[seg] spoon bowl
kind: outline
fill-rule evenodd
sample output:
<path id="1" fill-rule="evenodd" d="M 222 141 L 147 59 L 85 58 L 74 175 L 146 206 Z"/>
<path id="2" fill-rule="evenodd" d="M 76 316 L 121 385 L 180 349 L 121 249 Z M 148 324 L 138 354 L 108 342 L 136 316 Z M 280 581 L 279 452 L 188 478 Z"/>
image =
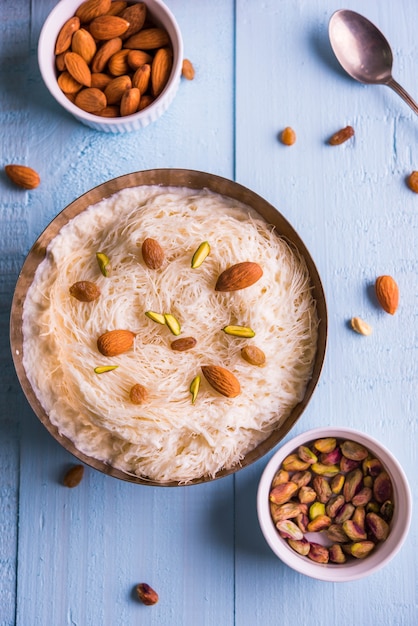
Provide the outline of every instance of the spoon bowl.
<path id="1" fill-rule="evenodd" d="M 342 9 L 335 12 L 331 17 L 329 24 L 329 35 L 331 46 L 337 59 L 345 71 L 354 79 L 364 84 L 379 84 L 388 86 L 401 96 L 408 105 L 418 114 L 418 106 L 408 93 L 395 81 L 392 75 L 393 56 L 391 48 L 387 40 L 377 27 L 365 17 L 351 10 Z"/>

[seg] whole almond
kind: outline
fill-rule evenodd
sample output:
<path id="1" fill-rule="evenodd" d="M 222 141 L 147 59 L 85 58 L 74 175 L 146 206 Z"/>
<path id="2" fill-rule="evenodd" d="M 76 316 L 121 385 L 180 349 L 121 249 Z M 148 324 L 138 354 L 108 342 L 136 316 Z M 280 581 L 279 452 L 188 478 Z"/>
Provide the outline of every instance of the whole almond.
<path id="1" fill-rule="evenodd" d="M 57 81 L 60 88 L 65 94 L 75 94 L 82 89 L 83 85 L 74 78 L 71 75 L 68 71 L 63 71 L 58 77 Z"/>
<path id="2" fill-rule="evenodd" d="M 97 346 L 100 353 L 107 357 L 116 356 L 126 352 L 132 347 L 134 341 L 135 335 L 134 333 L 128 330 L 113 330 L 105 333 L 100 336 L 97 341 Z"/>
<path id="3" fill-rule="evenodd" d="M 82 302 L 91 302 L 97 299 L 101 294 L 100 290 L 96 284 L 90 281 L 77 281 L 70 287 L 69 291 L 71 296 Z"/>
<path id="4" fill-rule="evenodd" d="M 112 0 L 110 10 L 105 14 L 110 15 L 119 15 L 124 11 L 127 6 L 128 3 L 124 0 Z"/>
<path id="5" fill-rule="evenodd" d="M 167 32 L 161 28 L 148 28 L 140 31 L 125 41 L 124 46 L 129 49 L 150 50 L 157 49 L 170 44 L 170 40 Z"/>
<path id="6" fill-rule="evenodd" d="M 120 112 L 121 116 L 126 116 L 131 115 L 137 112 L 139 104 L 140 98 L 140 92 L 138 88 L 133 87 L 133 88 L 127 90 L 123 93 L 120 105 Z"/>
<path id="7" fill-rule="evenodd" d="M 120 108 L 116 105 L 109 105 L 111 106 L 107 106 L 96 113 L 98 116 L 110 118 L 114 117 L 118 117 L 120 113 Z"/>
<path id="8" fill-rule="evenodd" d="M 5 171 L 10 180 L 15 184 L 20 187 L 27 189 L 33 189 L 37 187 L 40 183 L 40 177 L 38 173 L 33 169 L 29 167 L 24 165 L 11 164 L 5 166 Z"/>
<path id="9" fill-rule="evenodd" d="M 285 127 L 281 133 L 280 138 L 281 142 L 285 145 L 289 146 L 293 145 L 296 141 L 296 134 L 293 128 L 289 127 Z"/>
<path id="10" fill-rule="evenodd" d="M 375 286 L 376 296 L 382 308 L 389 314 L 394 315 L 398 307 L 399 301 L 399 292 L 398 285 L 392 277 L 387 275 L 383 275 L 376 278 Z"/>
<path id="11" fill-rule="evenodd" d="M 84 465 L 74 465 L 67 471 L 63 479 L 63 485 L 69 488 L 74 488 L 79 485 L 83 477 L 84 473 Z"/>
<path id="12" fill-rule="evenodd" d="M 189 59 L 183 59 L 182 66 L 182 76 L 188 80 L 193 80 L 195 76 L 195 71 L 193 65 Z"/>
<path id="13" fill-rule="evenodd" d="M 154 57 L 151 68 L 151 85 L 152 95 L 156 97 L 161 93 L 166 85 L 172 69 L 172 51 L 168 48 L 159 48 Z"/>
<path id="14" fill-rule="evenodd" d="M 133 404 L 142 404 L 148 400 L 148 392 L 146 388 L 142 385 L 138 383 L 135 383 L 130 390 L 130 399 Z"/>
<path id="15" fill-rule="evenodd" d="M 146 583 L 139 583 L 136 587 L 136 592 L 139 599 L 146 605 L 153 605 L 157 603 L 159 599 L 157 592 Z"/>
<path id="16" fill-rule="evenodd" d="M 55 56 L 55 62 L 56 68 L 58 72 L 62 72 L 66 70 L 65 61 L 65 53 L 67 52 L 63 52 Z"/>
<path id="17" fill-rule="evenodd" d="M 150 269 L 159 269 L 163 264 L 165 256 L 164 251 L 159 243 L 155 239 L 151 238 L 147 238 L 143 241 L 142 248 L 142 254 L 144 262 Z"/>
<path id="18" fill-rule="evenodd" d="M 55 55 L 58 55 L 66 51 L 70 48 L 72 41 L 73 34 L 80 28 L 80 20 L 77 16 L 73 16 L 65 22 L 60 31 L 57 38 L 55 46 Z"/>
<path id="19" fill-rule="evenodd" d="M 135 72 L 132 79 L 132 83 L 134 87 L 138 88 L 141 95 L 145 93 L 148 89 L 150 81 L 151 71 L 151 67 L 147 62 L 145 64 L 138 68 Z"/>
<path id="20" fill-rule="evenodd" d="M 257 367 L 262 367 L 265 363 L 266 358 L 264 353 L 261 349 L 254 345 L 250 344 L 242 348 L 241 353 L 243 359 L 252 365 L 259 366 Z"/>
<path id="21" fill-rule="evenodd" d="M 411 173 L 407 178 L 407 184 L 408 186 L 413 192 L 418 193 L 418 170 L 417 172 L 416 170 L 411 172 Z"/>
<path id="22" fill-rule="evenodd" d="M 349 139 L 355 134 L 352 126 L 346 126 L 332 135 L 329 140 L 329 144 L 333 146 L 342 144 Z"/>
<path id="23" fill-rule="evenodd" d="M 146 108 L 152 104 L 154 100 L 154 99 L 151 95 L 147 94 L 146 94 L 142 96 L 141 97 L 138 109 L 138 111 L 140 111 Z"/>
<path id="24" fill-rule="evenodd" d="M 82 23 L 86 23 L 101 15 L 105 14 L 110 10 L 111 6 L 111 0 L 86 0 L 76 9 L 75 15 L 79 18 Z"/>
<path id="25" fill-rule="evenodd" d="M 74 52 L 67 52 L 64 57 L 67 70 L 76 81 L 85 86 L 90 87 L 91 83 L 91 73 L 89 68 L 85 60 L 78 54 Z"/>
<path id="26" fill-rule="evenodd" d="M 238 396 L 241 393 L 240 384 L 236 377 L 228 370 L 220 366 L 210 365 L 212 366 L 202 366 L 202 371 L 207 381 L 216 391 L 225 396 L 231 398 Z"/>
<path id="27" fill-rule="evenodd" d="M 181 337 L 181 338 L 174 340 L 171 344 L 171 349 L 175 351 L 186 351 L 196 346 L 197 340 L 193 337 Z"/>
<path id="28" fill-rule="evenodd" d="M 91 78 L 91 85 L 92 89 L 93 87 L 99 89 L 103 91 L 112 79 L 112 77 L 107 74 L 97 72 L 99 73 L 92 73 Z"/>
<path id="29" fill-rule="evenodd" d="M 227 292 L 234 291 L 246 288 L 252 285 L 260 279 L 263 274 L 263 271 L 260 265 L 254 262 L 242 262 L 234 265 L 223 271 L 219 276 L 216 283 L 215 288 L 216 291 Z"/>
<path id="30" fill-rule="evenodd" d="M 130 89 L 132 86 L 131 78 L 127 75 L 124 75 L 113 78 L 106 87 L 104 92 L 107 100 L 108 105 L 119 104 L 122 98 L 123 93 L 128 89 Z"/>
<path id="31" fill-rule="evenodd" d="M 128 73 L 131 69 L 128 62 L 128 56 L 130 51 L 126 49 L 122 49 L 112 55 L 108 62 L 108 69 L 110 73 L 114 76 L 120 76 Z"/>
<path id="32" fill-rule="evenodd" d="M 150 64 L 152 61 L 152 56 L 148 53 L 144 51 L 138 50 L 130 50 L 128 56 L 128 63 L 132 70 L 136 70 L 140 67 L 145 64 Z"/>
<path id="33" fill-rule="evenodd" d="M 106 97 L 102 90 L 92 87 L 90 88 L 83 89 L 76 94 L 75 102 L 76 106 L 87 112 L 95 114 L 99 112 L 106 107 L 107 103 Z"/>
<path id="34" fill-rule="evenodd" d="M 97 50 L 96 44 L 92 36 L 88 31 L 83 28 L 81 28 L 75 32 L 72 39 L 71 46 L 72 51 L 77 53 L 85 60 L 87 64 L 90 64 Z"/>
<path id="35" fill-rule="evenodd" d="M 103 15 L 94 19 L 89 25 L 90 32 L 93 37 L 98 40 L 110 40 L 114 38 L 119 37 L 125 33 L 129 27 L 129 22 L 118 16 Z"/>
<path id="36" fill-rule="evenodd" d="M 123 38 L 126 39 L 141 30 L 144 25 L 146 19 L 147 11 L 145 3 L 139 2 L 128 7 L 122 12 L 120 16 L 124 19 L 129 22 L 130 25 L 127 31 L 124 33 Z"/>
<path id="37" fill-rule="evenodd" d="M 121 38 L 117 37 L 105 42 L 98 50 L 92 61 L 91 68 L 92 73 L 103 72 L 110 58 L 118 51 L 122 49 L 122 42 Z"/>

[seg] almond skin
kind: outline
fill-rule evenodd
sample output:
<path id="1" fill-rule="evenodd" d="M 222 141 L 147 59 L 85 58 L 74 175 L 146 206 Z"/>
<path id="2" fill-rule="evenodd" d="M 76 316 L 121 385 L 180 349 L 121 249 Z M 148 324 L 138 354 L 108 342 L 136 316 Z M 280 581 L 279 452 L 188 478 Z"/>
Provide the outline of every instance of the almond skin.
<path id="1" fill-rule="evenodd" d="M 87 87 L 91 87 L 91 73 L 89 68 L 85 60 L 78 54 L 74 52 L 67 52 L 64 57 L 65 61 L 66 69 L 75 80 L 79 83 Z"/>
<path id="2" fill-rule="evenodd" d="M 77 81 L 73 78 L 69 72 L 65 70 L 58 77 L 57 81 L 60 88 L 66 95 L 71 94 L 75 94 L 82 89 L 83 85 L 82 85 Z"/>
<path id="3" fill-rule="evenodd" d="M 376 296 L 382 308 L 389 314 L 394 315 L 397 310 L 399 302 L 399 292 L 398 285 L 392 277 L 387 275 L 383 275 L 376 278 L 375 286 Z"/>
<path id="4" fill-rule="evenodd" d="M 246 288 L 252 285 L 260 279 L 263 274 L 263 270 L 259 264 L 252 262 L 241 262 L 230 267 L 220 274 L 216 283 L 215 288 L 216 291 L 227 292 L 234 291 Z"/>
<path id="5" fill-rule="evenodd" d="M 150 64 L 152 61 L 152 56 L 145 51 L 137 50 L 130 50 L 128 56 L 128 63 L 132 70 L 136 70 L 145 64 Z"/>
<path id="6" fill-rule="evenodd" d="M 150 269 L 159 269 L 162 265 L 164 261 L 165 256 L 164 251 L 158 242 L 154 239 L 150 238 L 146 238 L 143 242 L 142 247 L 142 254 L 144 262 Z"/>
<path id="7" fill-rule="evenodd" d="M 116 77 L 109 82 L 104 91 L 107 100 L 107 104 L 110 105 L 119 104 L 121 100 L 123 94 L 126 90 L 131 88 L 132 86 L 131 78 L 127 75 L 125 75 Z"/>
<path id="8" fill-rule="evenodd" d="M 233 398 L 239 395 L 241 390 L 239 381 L 237 379 L 230 371 L 220 366 L 202 366 L 202 372 L 209 384 L 218 392 L 228 398 Z"/>
<path id="9" fill-rule="evenodd" d="M 186 351 L 193 348 L 196 344 L 197 342 L 195 338 L 193 337 L 183 337 L 173 341 L 171 344 L 171 349 L 175 351 Z"/>
<path id="10" fill-rule="evenodd" d="M 117 37 L 107 41 L 99 48 L 92 61 L 91 68 L 92 73 L 96 73 L 103 72 L 110 58 L 117 52 L 122 49 L 122 42 L 121 38 Z"/>
<path id="11" fill-rule="evenodd" d="M 124 33 L 123 38 L 126 39 L 141 30 L 144 25 L 146 18 L 147 11 L 145 3 L 139 2 L 126 8 L 119 16 L 129 22 L 130 25 L 127 31 Z"/>
<path id="12" fill-rule="evenodd" d="M 189 80 L 193 80 L 195 76 L 195 71 L 193 65 L 189 59 L 183 59 L 182 66 L 182 75 L 185 79 Z"/>
<path id="13" fill-rule="evenodd" d="M 87 112 L 95 114 L 99 112 L 105 108 L 107 104 L 106 96 L 101 90 L 93 87 L 89 87 L 78 92 L 75 98 L 75 105 Z"/>
<path id="14" fill-rule="evenodd" d="M 151 71 L 151 88 L 152 94 L 155 98 L 162 92 L 169 78 L 171 72 L 173 60 L 172 59 L 172 51 L 168 48 L 160 48 L 156 53 L 152 62 Z"/>
<path id="15" fill-rule="evenodd" d="M 60 31 L 57 38 L 55 46 L 55 55 L 58 55 L 66 51 L 70 48 L 72 41 L 73 34 L 80 28 L 80 20 L 77 16 L 73 16 L 65 22 Z"/>
<path id="16" fill-rule="evenodd" d="M 264 352 L 256 346 L 251 344 L 244 347 L 241 351 L 242 358 L 250 364 L 260 367 L 264 366 L 266 360 Z"/>
<path id="17" fill-rule="evenodd" d="M 146 388 L 142 385 L 137 383 L 132 386 L 129 394 L 131 402 L 138 405 L 143 403 L 148 400 L 148 392 Z"/>
<path id="18" fill-rule="evenodd" d="M 120 76 L 128 73 L 131 69 L 128 63 L 128 57 L 130 50 L 123 49 L 118 51 L 112 55 L 108 62 L 108 69 L 110 73 L 114 76 Z"/>
<path id="19" fill-rule="evenodd" d="M 99 16 L 106 14 L 110 10 L 111 6 L 111 0 L 85 0 L 77 9 L 75 15 L 79 17 L 80 21 L 85 23 L 90 21 Z"/>
<path id="20" fill-rule="evenodd" d="M 100 290 L 96 284 L 90 281 L 77 281 L 70 287 L 69 291 L 71 296 L 82 302 L 91 302 L 97 299 L 101 294 Z"/>
<path id="21" fill-rule="evenodd" d="M 126 116 L 131 115 L 137 112 L 139 104 L 140 98 L 140 90 L 134 87 L 127 90 L 123 93 L 120 105 L 120 112 L 121 116 Z"/>
<path id="22" fill-rule="evenodd" d="M 149 85 L 151 73 L 151 66 L 147 63 L 145 63 L 136 70 L 133 76 L 132 81 L 133 86 L 139 89 L 141 95 L 147 91 Z"/>
<path id="23" fill-rule="evenodd" d="M 83 28 L 81 28 L 75 32 L 72 38 L 71 47 L 72 51 L 77 53 L 85 60 L 87 64 L 90 64 L 96 53 L 97 47 L 95 42 L 92 36 L 88 31 Z"/>
<path id="24" fill-rule="evenodd" d="M 116 356 L 126 352 L 132 347 L 134 341 L 135 335 L 134 333 L 128 330 L 113 330 L 105 333 L 100 336 L 97 341 L 97 345 L 99 352 L 105 356 L 111 357 L 112 356 Z"/>
<path id="25" fill-rule="evenodd" d="M 33 189 L 37 187 L 40 183 L 40 177 L 38 173 L 33 169 L 27 166 L 21 165 L 11 164 L 5 166 L 5 171 L 10 180 L 17 185 L 25 189 Z"/>
<path id="26" fill-rule="evenodd" d="M 129 22 L 120 17 L 116 16 L 103 15 L 103 16 L 98 17 L 91 22 L 89 26 L 90 32 L 93 37 L 98 40 L 110 40 L 114 38 L 119 37 L 127 31 L 129 27 Z"/>
<path id="27" fill-rule="evenodd" d="M 74 465 L 67 471 L 63 479 L 63 485 L 69 488 L 73 488 L 79 485 L 83 477 L 84 473 L 84 465 Z"/>
<path id="28" fill-rule="evenodd" d="M 166 31 L 160 28 L 149 28 L 143 30 L 127 39 L 123 46 L 130 49 L 149 50 L 157 49 L 163 46 L 170 44 L 170 40 Z"/>

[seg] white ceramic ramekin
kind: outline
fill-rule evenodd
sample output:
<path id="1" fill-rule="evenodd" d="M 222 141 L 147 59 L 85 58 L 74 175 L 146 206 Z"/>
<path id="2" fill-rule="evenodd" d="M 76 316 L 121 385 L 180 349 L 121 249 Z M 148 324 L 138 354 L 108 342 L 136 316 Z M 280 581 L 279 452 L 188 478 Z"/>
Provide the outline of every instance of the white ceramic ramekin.
<path id="1" fill-rule="evenodd" d="M 412 498 L 405 474 L 398 462 L 383 445 L 368 435 L 352 429 L 327 427 L 311 430 L 297 436 L 286 443 L 271 458 L 262 475 L 259 485 L 257 497 L 257 509 L 260 526 L 266 540 L 273 552 L 285 563 L 298 572 L 320 580 L 332 582 L 346 582 L 362 578 L 375 572 L 387 564 L 400 549 L 407 535 L 410 526 L 412 509 Z M 390 476 L 393 488 L 394 513 L 390 525 L 390 533 L 386 540 L 377 544 L 376 548 L 366 557 L 362 559 L 349 558 L 344 564 L 327 563 L 323 565 L 295 552 L 280 535 L 275 526 L 270 513 L 269 495 L 273 478 L 286 456 L 298 450 L 299 446 L 325 437 L 335 437 L 340 440 L 349 440 L 357 442 L 367 448 L 383 465 Z"/>
<path id="2" fill-rule="evenodd" d="M 171 12 L 161 0 L 143 0 L 155 23 L 164 28 L 167 32 L 171 40 L 173 51 L 173 66 L 171 75 L 165 88 L 152 104 L 141 111 L 129 116 L 113 118 L 107 118 L 85 112 L 70 101 L 61 90 L 57 82 L 57 76 L 54 51 L 57 36 L 64 22 L 74 15 L 77 8 L 81 4 L 81 0 L 61 0 L 54 8 L 46 19 L 40 34 L 38 45 L 38 61 L 41 74 L 46 85 L 51 94 L 61 106 L 82 123 L 97 130 L 110 133 L 122 133 L 140 130 L 158 119 L 169 107 L 175 96 L 180 82 L 183 57 L 183 43 L 181 33 L 175 18 Z M 132 3 L 139 0 L 132 0 Z"/>

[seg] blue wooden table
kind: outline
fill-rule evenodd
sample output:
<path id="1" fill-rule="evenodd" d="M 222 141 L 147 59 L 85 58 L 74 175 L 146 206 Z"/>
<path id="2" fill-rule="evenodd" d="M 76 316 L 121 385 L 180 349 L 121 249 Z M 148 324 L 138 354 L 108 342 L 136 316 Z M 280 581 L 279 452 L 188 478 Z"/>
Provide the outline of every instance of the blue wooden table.
<path id="1" fill-rule="evenodd" d="M 418 271 L 417 253 L 418 197 L 406 186 L 406 176 L 418 167 L 418 118 L 397 96 L 385 87 L 367 87 L 354 82 L 340 70 L 328 42 L 328 20 L 341 5 L 335 0 L 166 0 L 182 30 L 186 55 L 197 69 L 194 82 L 183 80 L 174 103 L 159 121 L 137 133 L 112 137 L 79 124 L 56 104 L 41 81 L 36 58 L 37 39 L 44 19 L 55 4 L 54 0 L 18 0 L 0 3 L 0 97 L 1 163 L 29 164 L 41 174 L 41 186 L 29 192 L 13 187 L 2 172 L 0 179 L 0 343 L 0 626 L 128 626 L 140 624 L 153 626 L 358 625 L 411 626 L 418 623 L 417 533 Z M 255 507 L 256 489 L 266 458 L 228 478 L 199 486 L 172 488 L 141 487 L 119 481 L 87 468 L 81 485 L 72 491 L 61 486 L 62 474 L 75 460 L 53 440 L 31 411 L 17 381 L 10 354 L 8 336 L 9 313 L 15 283 L 27 251 L 47 224 L 71 201 L 97 184 L 131 171 L 167 167 L 197 169 L 237 180 L 272 202 L 298 231 L 313 256 L 323 280 L 329 306 L 329 344 L 324 371 L 311 403 L 289 436 L 316 426 L 337 425 L 357 428 L 378 438 L 401 462 L 410 482 L 415 506 L 410 533 L 402 549 L 386 567 L 364 580 L 340 584 L 319 582 L 294 572 L 278 560 L 268 548 L 258 526 Z M 347 0 L 345 7 L 364 13 L 382 29 L 394 48 L 394 76 L 418 100 L 418 58 L 416 0 L 367 2 Z M 379 309 L 371 291 L 376 276 L 390 273 L 400 285 L 400 307 L 393 318 Z M 136 601 L 133 587 L 144 580 L 160 594 L 159 604 L 149 608 Z M 327 145 L 328 136 L 348 123 L 355 128 L 355 138 L 337 148 Z M 355 334 L 347 323 L 354 314 L 363 317 L 374 327 L 370 338 Z M 284 126 L 292 126 L 297 134 L 297 144 L 286 148 L 277 139 Z"/>

